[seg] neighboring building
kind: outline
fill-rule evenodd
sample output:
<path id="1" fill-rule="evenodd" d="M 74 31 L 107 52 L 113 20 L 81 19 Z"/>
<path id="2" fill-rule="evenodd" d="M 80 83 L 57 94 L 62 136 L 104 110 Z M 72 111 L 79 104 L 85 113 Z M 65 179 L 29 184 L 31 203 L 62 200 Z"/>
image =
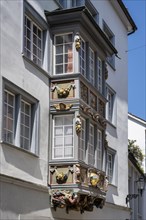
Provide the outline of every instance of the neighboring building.
<path id="1" fill-rule="evenodd" d="M 0 151 L 1 159 L 0 163 L 1 191 L 1 210 L 0 215 L 2 219 L 115 219 L 129 219 L 130 211 L 126 204 L 125 200 L 128 193 L 128 158 L 127 141 L 128 137 L 127 114 L 127 76 L 127 36 L 136 30 L 136 26 L 121 0 L 103 1 L 78 0 L 80 1 L 63 0 L 11 1 L 0 1 L 1 7 L 1 56 L 0 95 L 1 99 L 0 112 L 1 125 L 0 130 Z"/>
<path id="2" fill-rule="evenodd" d="M 129 190 L 128 194 L 126 198 L 126 202 L 128 206 L 129 206 L 131 211 L 130 214 L 130 218 L 131 220 L 135 219 L 139 220 L 143 220 L 145 219 L 144 212 L 145 207 L 144 203 L 145 197 L 145 191 L 140 192 L 139 188 L 140 188 L 139 184 L 140 178 L 144 178 L 142 179 L 145 180 L 145 176 L 144 175 L 137 165 L 137 162 L 135 158 L 132 153 L 129 152 L 129 161 L 128 165 L 129 167 L 128 180 Z"/>
<path id="3" fill-rule="evenodd" d="M 131 140 L 136 140 L 135 144 L 139 146 L 144 156 L 144 160 L 142 165 L 144 172 L 145 175 L 146 173 L 146 121 L 134 115 L 129 113 L 128 116 L 128 139 Z M 138 218 L 138 211 L 142 212 L 141 213 L 142 219 L 146 219 L 146 208 L 145 210 L 146 204 L 146 186 L 144 191 L 141 204 L 138 206 L 139 202 L 138 204 L 139 200 L 137 198 L 136 201 L 132 201 L 131 204 L 132 210 L 134 210 L 132 216 L 136 218 L 136 215 Z M 131 178 L 138 179 L 137 171 L 136 173 L 131 166 L 130 167 L 129 165 Z M 129 190 L 132 190 L 130 186 L 131 186 L 131 184 L 130 182 Z M 139 209 L 138 208 L 138 207 L 142 207 L 141 210 Z M 133 192 L 135 190 L 134 188 Z M 130 181 L 133 182 L 132 180 Z"/>

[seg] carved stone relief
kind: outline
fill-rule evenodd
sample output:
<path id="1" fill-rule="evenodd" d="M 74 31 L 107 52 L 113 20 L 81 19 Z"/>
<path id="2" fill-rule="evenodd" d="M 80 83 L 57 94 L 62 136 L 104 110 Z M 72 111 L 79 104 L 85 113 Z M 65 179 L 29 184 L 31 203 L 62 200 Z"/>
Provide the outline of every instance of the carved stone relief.
<path id="1" fill-rule="evenodd" d="M 66 97 L 71 98 L 75 96 L 74 92 L 75 86 L 73 81 L 67 81 L 69 82 L 64 82 L 52 83 L 51 92 L 52 90 L 52 99 L 55 99 L 68 98 Z"/>

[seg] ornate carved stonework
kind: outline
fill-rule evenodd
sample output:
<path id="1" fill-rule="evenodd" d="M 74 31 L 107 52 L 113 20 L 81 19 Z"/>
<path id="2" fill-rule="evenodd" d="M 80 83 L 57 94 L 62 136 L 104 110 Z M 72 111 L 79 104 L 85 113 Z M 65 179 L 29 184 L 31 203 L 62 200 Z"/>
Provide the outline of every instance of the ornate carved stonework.
<path id="1" fill-rule="evenodd" d="M 50 170 L 50 178 L 51 176 L 50 184 L 58 184 L 73 183 L 73 167 L 68 166 L 58 167 L 54 166 L 56 167 L 51 167 Z"/>
<path id="2" fill-rule="evenodd" d="M 79 35 L 77 34 L 76 33 L 75 40 L 75 47 L 78 52 L 81 46 L 81 39 Z"/>
<path id="3" fill-rule="evenodd" d="M 76 132 L 78 135 L 81 131 L 81 125 L 82 127 L 80 116 L 79 114 L 76 119 L 75 126 Z"/>
<path id="4" fill-rule="evenodd" d="M 68 110 L 74 105 L 70 104 L 58 103 L 60 104 L 54 104 L 53 106 L 56 110 L 61 111 Z"/>
<path id="5" fill-rule="evenodd" d="M 74 97 L 74 93 L 75 85 L 74 86 L 73 81 L 68 81 L 70 82 L 59 82 L 54 84 L 53 82 L 52 85 L 51 89 L 52 93 L 52 99 L 63 98 L 67 98 L 67 97 L 69 98 Z"/>
<path id="6" fill-rule="evenodd" d="M 80 211 L 81 214 L 85 212 L 83 211 L 93 211 L 94 206 L 97 208 L 103 208 L 105 202 L 105 198 L 100 198 L 97 196 L 92 196 L 89 194 L 85 194 L 77 193 L 72 190 L 51 190 L 50 192 L 51 198 L 51 202 L 52 206 L 56 212 L 57 207 L 58 208 L 65 208 L 67 213 L 69 213 L 69 210 Z"/>

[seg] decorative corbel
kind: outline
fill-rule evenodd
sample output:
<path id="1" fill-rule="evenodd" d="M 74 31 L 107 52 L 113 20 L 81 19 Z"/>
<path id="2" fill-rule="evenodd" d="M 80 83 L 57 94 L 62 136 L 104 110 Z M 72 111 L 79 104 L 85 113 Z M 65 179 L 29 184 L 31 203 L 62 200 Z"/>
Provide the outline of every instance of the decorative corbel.
<path id="1" fill-rule="evenodd" d="M 96 114 L 93 114 L 93 118 L 94 120 L 98 120 L 100 116 L 98 113 L 94 113 Z"/>
<path id="2" fill-rule="evenodd" d="M 67 110 L 72 109 L 70 108 L 74 105 L 72 104 L 68 104 L 60 103 L 58 104 L 54 104 L 53 106 L 56 110 L 60 111 Z"/>

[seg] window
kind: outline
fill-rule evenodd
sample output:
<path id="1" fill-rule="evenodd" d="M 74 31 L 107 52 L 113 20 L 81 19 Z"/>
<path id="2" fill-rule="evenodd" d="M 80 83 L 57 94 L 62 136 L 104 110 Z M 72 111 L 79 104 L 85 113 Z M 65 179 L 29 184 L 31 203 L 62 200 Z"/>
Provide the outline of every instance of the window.
<path id="1" fill-rule="evenodd" d="M 6 90 L 5 89 L 4 96 L 4 140 L 7 142 L 12 144 L 14 139 L 14 117 L 15 101 L 15 95 L 12 93 Z"/>
<path id="2" fill-rule="evenodd" d="M 20 93 L 12 91 L 9 89 L 5 89 L 4 92 L 4 99 L 3 103 L 4 103 L 3 113 L 4 117 L 3 122 L 3 140 L 7 143 L 11 144 L 29 151 L 35 153 L 37 153 L 38 140 L 38 106 L 37 102 L 33 98 L 33 103 L 31 97 L 30 96 L 31 101 L 30 102 Z"/>
<path id="3" fill-rule="evenodd" d="M 83 5 L 83 4 L 82 0 L 71 0 L 72 2 L 72 7 L 75 7 Z"/>
<path id="4" fill-rule="evenodd" d="M 114 161 L 115 155 L 112 151 L 108 151 L 107 154 L 107 174 L 109 182 L 112 183 L 113 182 L 113 178 L 114 166 Z"/>
<path id="5" fill-rule="evenodd" d="M 63 34 L 65 35 L 61 35 L 55 36 L 55 73 L 58 74 L 69 73 L 73 72 L 73 41 L 72 34 Z"/>
<path id="6" fill-rule="evenodd" d="M 81 125 L 81 131 L 79 135 L 79 146 L 78 150 L 79 156 L 79 160 L 80 160 L 84 161 L 85 157 L 85 148 L 86 134 L 86 123 L 85 119 L 81 118 L 81 123 L 82 127 Z"/>
<path id="7" fill-rule="evenodd" d="M 102 136 L 102 132 L 103 131 L 97 130 L 97 167 L 100 171 L 102 168 L 102 141 L 103 143 Z"/>
<path id="8" fill-rule="evenodd" d="M 105 34 L 109 40 L 114 46 L 115 44 L 115 36 L 106 23 L 103 21 L 103 30 Z M 114 68 L 115 68 L 115 55 L 111 55 L 113 56 L 107 58 L 107 62 Z"/>
<path id="9" fill-rule="evenodd" d="M 97 65 L 97 87 L 100 93 L 102 93 L 102 61 L 98 56 Z"/>
<path id="10" fill-rule="evenodd" d="M 73 153 L 74 148 L 73 141 L 73 117 L 72 115 L 68 115 L 64 116 L 63 115 L 59 116 L 54 116 L 53 125 L 53 155 L 53 159 L 60 159 L 73 158 Z"/>
<path id="11" fill-rule="evenodd" d="M 114 116 L 113 118 L 114 114 L 114 107 L 115 97 L 115 93 L 112 89 L 107 86 L 106 89 L 108 103 L 107 104 L 107 117 L 108 121 L 111 121 L 109 122 L 114 123 Z"/>
<path id="12" fill-rule="evenodd" d="M 24 38 L 24 51 L 25 55 L 35 63 L 40 66 L 42 66 L 42 44 L 43 32 L 41 28 L 26 15 L 25 14 Z"/>
<path id="13" fill-rule="evenodd" d="M 80 73 L 85 76 L 85 41 L 84 43 L 83 39 L 81 39 L 81 47 L 79 51 L 80 55 Z"/>
<path id="14" fill-rule="evenodd" d="M 30 145 L 31 123 L 31 104 L 23 100 L 21 100 L 21 123 L 20 121 L 21 127 L 20 142 L 20 146 L 25 149 L 29 150 Z"/>
<path id="15" fill-rule="evenodd" d="M 94 127 L 91 123 L 89 126 L 89 139 L 88 154 L 88 164 L 93 165 L 94 165 Z"/>
<path id="16" fill-rule="evenodd" d="M 89 80 L 93 86 L 95 82 L 94 68 L 95 70 L 94 65 L 94 52 L 90 47 L 89 50 Z"/>

